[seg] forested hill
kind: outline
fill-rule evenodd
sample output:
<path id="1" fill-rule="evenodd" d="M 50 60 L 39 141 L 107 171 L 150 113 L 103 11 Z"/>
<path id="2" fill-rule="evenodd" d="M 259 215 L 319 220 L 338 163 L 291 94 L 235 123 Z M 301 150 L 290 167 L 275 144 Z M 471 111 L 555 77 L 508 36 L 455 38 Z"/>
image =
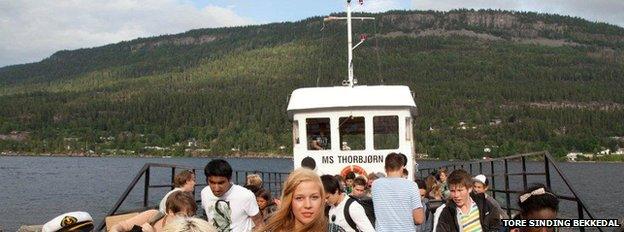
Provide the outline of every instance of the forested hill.
<path id="1" fill-rule="evenodd" d="M 300 21 L 253 26 L 194 30 L 181 34 L 144 38 L 93 48 L 58 52 L 40 62 L 0 68 L 0 151 L 43 153 L 82 152 L 140 154 L 162 153 L 185 155 L 200 153 L 220 154 L 234 150 L 245 152 L 290 153 L 291 133 L 286 111 L 287 98 L 292 90 L 302 87 L 338 85 L 346 76 L 346 35 L 344 22 L 323 22 L 321 16 Z M 354 21 L 354 32 L 368 34 L 368 41 L 355 51 L 355 74 L 360 84 L 407 84 L 415 93 L 419 112 L 415 127 L 417 152 L 444 159 L 481 157 L 486 146 L 496 156 L 546 149 L 560 156 L 570 151 L 595 152 L 608 148 L 612 150 L 624 145 L 619 139 L 624 133 L 624 29 L 613 25 L 590 22 L 579 18 L 522 12 L 457 10 L 448 12 L 398 11 L 365 15 L 376 17 L 374 21 Z"/>

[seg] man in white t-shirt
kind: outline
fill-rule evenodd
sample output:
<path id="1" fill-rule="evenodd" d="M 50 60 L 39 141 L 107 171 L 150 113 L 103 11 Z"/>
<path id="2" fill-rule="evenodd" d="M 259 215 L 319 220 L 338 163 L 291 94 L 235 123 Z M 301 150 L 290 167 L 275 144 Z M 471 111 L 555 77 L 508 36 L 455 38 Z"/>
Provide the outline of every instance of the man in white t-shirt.
<path id="1" fill-rule="evenodd" d="M 228 162 L 219 158 L 211 161 L 206 165 L 204 170 L 208 186 L 201 191 L 201 196 L 202 206 L 206 212 L 207 218 L 215 227 L 219 231 L 247 232 L 265 226 L 254 195 L 250 190 L 238 185 L 231 184 L 232 169 Z"/>
<path id="2" fill-rule="evenodd" d="M 179 191 L 189 192 L 193 192 L 196 183 L 195 174 L 192 172 L 188 170 L 184 170 L 174 176 L 174 189 L 170 191 L 164 196 L 159 205 L 159 211 L 163 214 L 167 213 L 166 212 L 165 208 L 166 206 L 166 201 L 169 196 L 174 192 Z"/>
<path id="3" fill-rule="evenodd" d="M 375 231 L 374 227 L 367 216 L 363 207 L 358 201 L 345 194 L 340 187 L 339 179 L 331 175 L 323 175 L 321 177 L 326 195 L 326 202 L 330 207 L 328 215 L 329 219 L 329 223 L 333 223 L 336 226 L 341 227 L 344 231 L 349 232 L 361 231 L 364 232 L 373 232 Z M 347 212 L 345 209 L 348 201 L 350 202 Z M 347 219 L 349 216 L 351 220 Z"/>

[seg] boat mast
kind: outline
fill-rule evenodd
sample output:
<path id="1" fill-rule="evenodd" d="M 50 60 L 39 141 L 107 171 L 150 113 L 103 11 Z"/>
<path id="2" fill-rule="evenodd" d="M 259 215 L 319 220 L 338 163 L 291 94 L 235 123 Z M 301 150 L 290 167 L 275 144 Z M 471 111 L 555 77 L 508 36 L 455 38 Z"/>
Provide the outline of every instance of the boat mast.
<path id="1" fill-rule="evenodd" d="M 348 58 L 348 83 L 349 87 L 353 87 L 354 83 L 353 70 L 353 54 L 352 33 L 351 12 L 351 3 L 350 5 L 351 0 L 347 0 L 347 26 Z"/>
<path id="2" fill-rule="evenodd" d="M 343 81 L 343 85 L 346 86 L 352 87 L 357 83 L 357 79 L 354 79 L 353 60 L 353 50 L 363 43 L 366 39 L 365 37 L 361 37 L 359 43 L 353 46 L 352 37 L 352 24 L 351 20 L 354 19 L 366 20 L 369 19 L 376 19 L 373 17 L 351 17 L 351 0 L 347 0 L 347 17 L 336 17 L 330 16 L 325 18 L 324 21 L 336 20 L 341 19 L 346 19 L 347 23 L 347 31 L 348 53 L 348 63 L 347 61 L 348 69 L 348 79 Z M 359 0 L 359 4 L 363 4 L 363 0 Z"/>

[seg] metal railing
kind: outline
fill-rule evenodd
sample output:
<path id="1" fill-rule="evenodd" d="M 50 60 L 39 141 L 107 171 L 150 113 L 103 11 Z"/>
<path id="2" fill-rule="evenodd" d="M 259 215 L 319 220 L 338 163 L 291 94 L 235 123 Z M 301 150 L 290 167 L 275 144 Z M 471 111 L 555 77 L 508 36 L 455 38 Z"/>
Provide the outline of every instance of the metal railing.
<path id="1" fill-rule="evenodd" d="M 123 214 L 129 212 L 136 212 L 145 210 L 150 208 L 154 208 L 157 206 L 149 206 L 149 190 L 157 188 L 167 188 L 174 189 L 173 181 L 177 170 L 191 170 L 197 178 L 197 169 L 202 173 L 204 168 L 197 168 L 188 166 L 171 164 L 150 163 L 146 163 L 139 171 L 127 187 L 123 194 L 119 197 L 117 201 L 111 209 L 100 222 L 96 228 L 97 231 L 102 231 L 106 225 L 105 217 Z M 263 186 L 270 191 L 273 196 L 280 196 L 283 182 L 287 177 L 289 173 L 273 172 L 247 171 L 234 171 L 231 181 L 235 184 L 245 185 L 247 175 L 252 174 L 256 174 L 260 175 L 263 181 Z M 143 195 L 142 208 L 135 209 L 124 212 L 119 212 L 120 208 L 127 199 L 130 194 L 140 182 L 143 178 Z M 156 169 L 154 168 L 161 168 L 170 169 L 170 184 L 158 185 L 151 185 L 150 178 Z M 207 186 L 207 184 L 196 184 L 195 187 L 200 187 Z M 196 197 L 196 202 L 200 202 L 201 200 Z"/>
<path id="2" fill-rule="evenodd" d="M 566 177 L 556 163 L 555 159 L 546 151 L 522 154 L 500 158 L 469 162 L 455 163 L 434 168 L 427 168 L 418 170 L 421 179 L 423 179 L 432 173 L 436 172 L 442 168 L 444 168 L 450 171 L 460 168 L 465 170 L 475 176 L 475 171 L 486 176 L 491 180 L 489 185 L 492 197 L 496 198 L 497 193 L 505 195 L 505 207 L 501 207 L 511 216 L 512 211 L 516 212 L 520 209 L 512 207 L 510 195 L 522 193 L 528 189 L 528 176 L 544 176 L 545 180 L 545 185 L 552 190 L 552 179 L 550 166 L 552 166 L 556 175 L 560 177 L 565 185 L 572 194 L 572 196 L 567 196 L 554 193 L 559 199 L 576 203 L 578 219 L 586 219 L 585 214 L 590 219 L 595 219 L 594 215 L 592 214 L 580 198 Z M 527 159 L 543 161 L 543 170 L 536 172 L 527 172 Z M 522 190 L 511 190 L 509 176 L 522 176 Z M 521 172 L 510 173 L 509 165 L 510 161 L 517 161 L 519 159 L 521 163 Z M 502 177 L 504 182 L 502 189 L 496 187 L 496 177 Z M 496 168 L 497 164 L 502 166 L 502 173 L 497 173 Z M 489 170 L 484 170 L 484 165 L 489 163 Z M 580 231 L 584 232 L 586 228 L 580 227 Z M 601 227 L 596 227 L 599 231 L 603 231 Z"/>

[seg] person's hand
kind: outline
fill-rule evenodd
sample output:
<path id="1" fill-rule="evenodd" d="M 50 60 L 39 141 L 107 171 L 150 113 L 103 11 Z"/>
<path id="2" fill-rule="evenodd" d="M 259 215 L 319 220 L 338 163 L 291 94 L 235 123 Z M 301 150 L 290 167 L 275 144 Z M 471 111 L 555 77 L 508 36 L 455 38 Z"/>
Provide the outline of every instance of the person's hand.
<path id="1" fill-rule="evenodd" d="M 153 227 L 148 223 L 144 223 L 141 227 L 142 227 L 142 231 L 145 232 L 153 232 L 155 231 Z"/>
<path id="2" fill-rule="evenodd" d="M 279 199 L 274 199 L 274 202 L 277 207 L 279 207 L 281 203 L 281 200 Z"/>

